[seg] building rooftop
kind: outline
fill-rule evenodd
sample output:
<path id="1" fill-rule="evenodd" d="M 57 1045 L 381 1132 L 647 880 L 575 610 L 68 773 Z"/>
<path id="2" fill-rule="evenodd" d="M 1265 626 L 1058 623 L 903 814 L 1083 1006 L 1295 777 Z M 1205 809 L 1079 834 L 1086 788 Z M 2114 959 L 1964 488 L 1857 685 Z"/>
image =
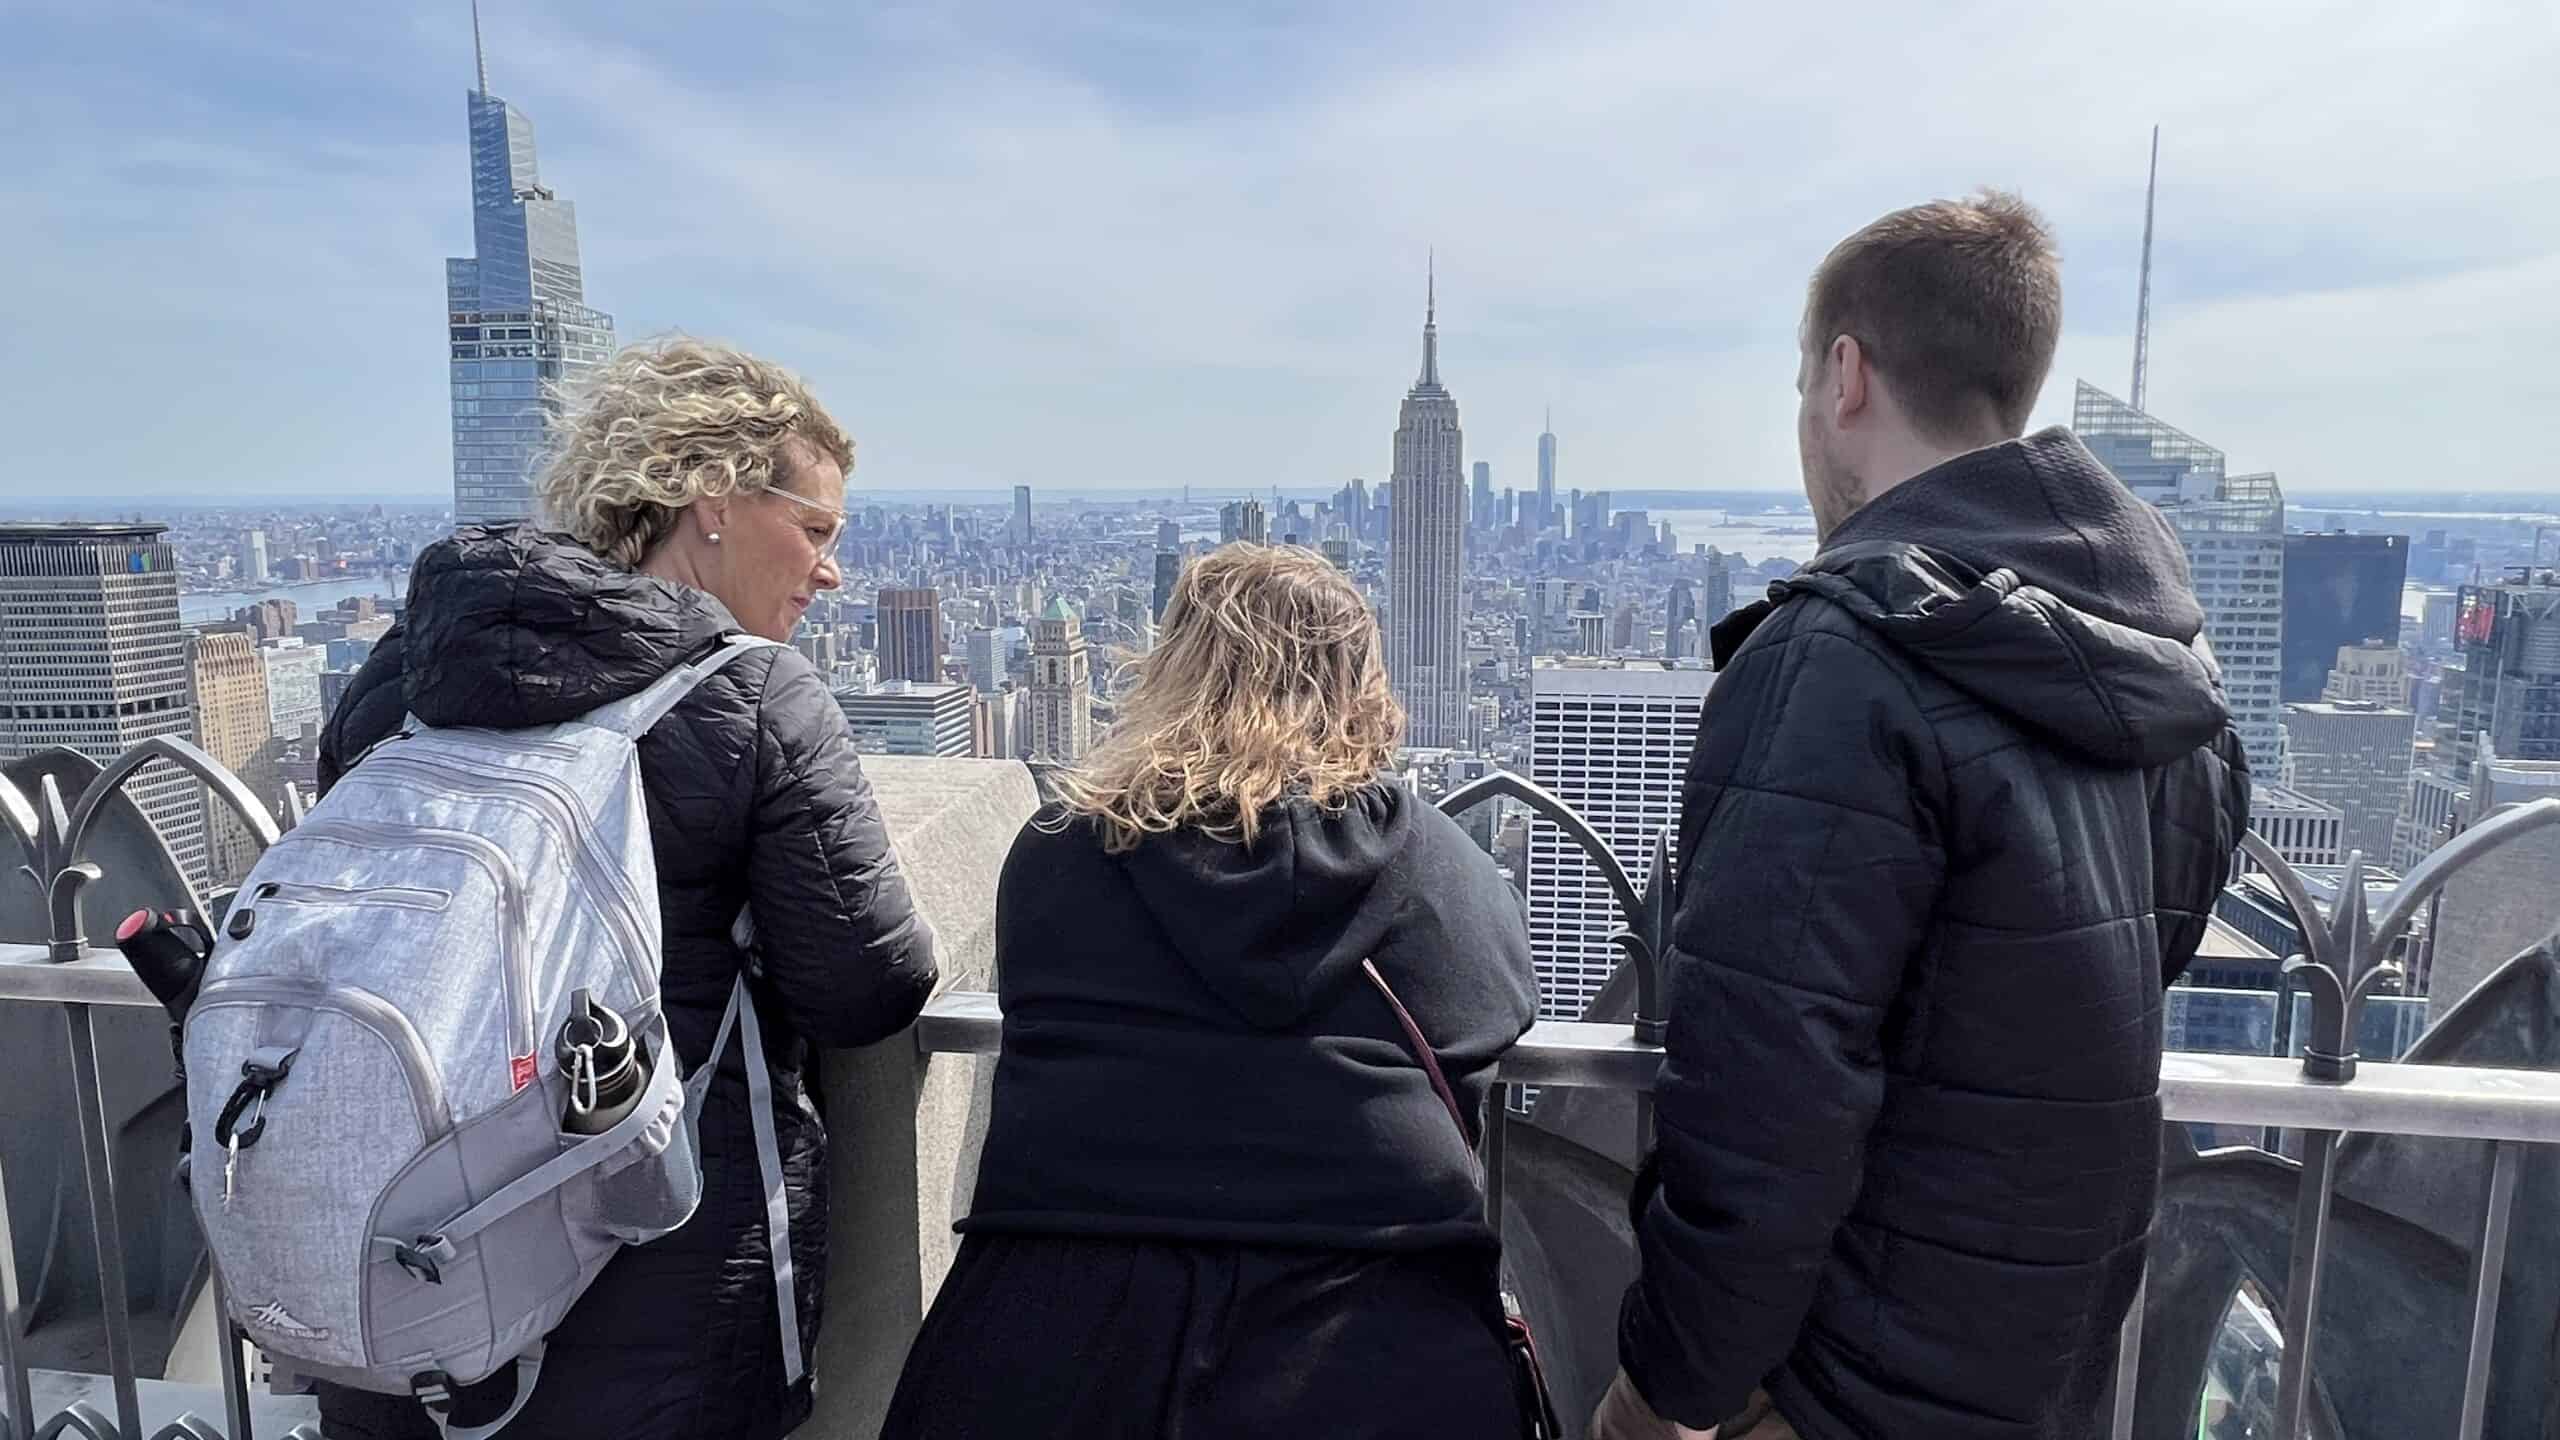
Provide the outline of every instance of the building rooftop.
<path id="1" fill-rule="evenodd" d="M 169 526 L 158 522 L 133 521 L 129 522 L 0 522 L 0 543 L 72 543 L 98 541 L 157 540 L 165 534 Z"/>
<path id="2" fill-rule="evenodd" d="M 867 688 L 849 687 L 837 692 L 837 700 L 894 697 L 908 697 L 924 699 L 937 699 L 955 693 L 969 693 L 972 687 L 952 682 L 922 682 L 900 679 L 878 681 Z"/>
<path id="3" fill-rule="evenodd" d="M 2342 810 L 2282 785 L 2262 782 L 2253 786 L 2251 808 L 2254 815 L 2265 816 L 2299 815 L 2307 817 L 2344 815 Z"/>

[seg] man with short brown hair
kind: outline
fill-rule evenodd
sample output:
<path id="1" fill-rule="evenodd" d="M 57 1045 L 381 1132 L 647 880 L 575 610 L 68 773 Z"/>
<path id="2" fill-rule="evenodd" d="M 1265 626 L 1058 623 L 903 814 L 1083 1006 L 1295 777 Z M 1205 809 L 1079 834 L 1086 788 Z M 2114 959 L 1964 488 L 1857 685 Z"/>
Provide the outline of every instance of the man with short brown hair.
<path id="1" fill-rule="evenodd" d="M 1656 1141 L 1632 1209 L 1642 1269 L 1620 1313 L 1621 1373 L 1593 1421 L 1594 1436 L 1775 1440 L 2057 1440 L 2094 1434 L 2117 1331 L 2137 1286 L 2157 1190 L 2162 989 L 2190 961 L 2246 820 L 2248 781 L 2180 548 L 2168 525 L 2060 428 L 2022 436 L 2060 333 L 2059 271 L 2046 225 L 2016 196 L 1991 193 L 1889 214 L 1836 246 L 1813 277 L 1799 355 L 1799 447 L 1821 547 L 1806 567 L 1713 629 L 1717 669 L 1684 785 Z"/>

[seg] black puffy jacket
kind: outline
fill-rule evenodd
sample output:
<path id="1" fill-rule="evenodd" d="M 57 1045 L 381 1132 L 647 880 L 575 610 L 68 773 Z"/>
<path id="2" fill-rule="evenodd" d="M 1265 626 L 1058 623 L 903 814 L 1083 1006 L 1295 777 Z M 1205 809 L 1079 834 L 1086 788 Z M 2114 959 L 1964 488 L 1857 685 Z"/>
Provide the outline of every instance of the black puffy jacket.
<path id="1" fill-rule="evenodd" d="M 802 1343 L 814 1349 L 826 1274 L 827 1138 L 803 1075 L 811 1046 L 863 1045 L 898 1032 L 917 1016 L 936 979 L 927 930 L 914 910 L 837 705 L 816 669 L 794 650 L 771 647 L 740 657 L 678 704 L 637 746 L 658 868 L 664 939 L 662 996 L 677 1056 L 689 1070 L 703 1062 L 743 960 L 729 933 L 741 906 L 753 908 L 762 968 L 750 988 L 763 1021 L 790 1206 Z M 717 600 L 696 590 L 617 569 L 569 539 L 525 529 L 470 528 L 424 552 L 413 574 L 407 611 L 357 676 L 322 741 L 322 788 L 412 713 L 430 724 L 516 728 L 560 721 L 632 693 L 740 628 Z M 662 1240 L 619 1252 L 554 1333 L 534 1400 L 509 1433 L 643 1437 L 778 1437 L 808 1416 L 809 1385 L 786 1390 L 742 1052 L 732 1046 L 709 1091 L 700 1125 L 706 1195 L 693 1221 Z M 408 1400 L 328 1390 L 322 1408 L 330 1436 L 422 1435 L 420 1407 Z"/>
<path id="2" fill-rule="evenodd" d="M 1641 1392 L 1667 1417 L 1700 1427 L 1726 1420 L 1762 1385 L 1807 1440 L 2014 1440 L 2091 1435 L 2117 1329 L 2135 1291 L 2157 1192 L 2162 989 L 2191 959 L 2247 818 L 2247 776 L 2175 535 L 2065 431 L 2054 430 L 1968 454 L 1897 487 L 1840 526 L 1811 564 L 1716 631 L 1720 663 L 1685 781 L 1656 1150 L 1637 1196 L 1641 1275 L 1621 1310 L 1620 1359 Z"/>

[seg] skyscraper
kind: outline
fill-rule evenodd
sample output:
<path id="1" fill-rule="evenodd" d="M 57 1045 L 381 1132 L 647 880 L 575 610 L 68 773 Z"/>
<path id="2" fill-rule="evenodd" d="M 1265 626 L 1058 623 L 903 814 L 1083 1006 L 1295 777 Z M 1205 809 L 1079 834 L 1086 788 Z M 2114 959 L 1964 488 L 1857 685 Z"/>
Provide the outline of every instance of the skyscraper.
<path id="1" fill-rule="evenodd" d="M 196 726 L 189 703 L 185 637 L 179 623 L 176 563 L 162 524 L 15 524 L 0 526 L 0 763 L 56 746 L 71 748 L 103 766 L 146 738 L 192 739 Z M 159 831 L 185 872 L 201 886 L 210 880 L 201 784 L 163 763 L 142 771 L 125 788 Z"/>
<path id="2" fill-rule="evenodd" d="M 993 694 L 1004 678 L 1005 646 L 1002 633 L 991 627 L 982 626 L 971 630 L 966 641 L 967 669 L 971 686 L 982 694 Z"/>
<path id="3" fill-rule="evenodd" d="M 997 691 L 976 697 L 973 721 L 973 753 L 979 758 L 1016 759 L 1021 757 L 1021 721 L 1022 693 L 1007 685 Z"/>
<path id="4" fill-rule="evenodd" d="M 2396 644 L 2342 646 L 2338 651 L 2319 698 L 2330 701 L 2369 701 L 2391 708 L 2407 706 L 2411 700 L 2406 657 Z"/>
<path id="5" fill-rule="evenodd" d="M 2463 682 L 2449 723 L 2455 739 L 2454 763 L 2466 774 L 2485 748 L 2504 761 L 2560 761 L 2560 572 L 2516 567 L 2497 585 L 2462 587 L 2454 635 L 2464 666 Z"/>
<path id="6" fill-rule="evenodd" d="M 1151 616 L 1157 623 L 1162 623 L 1181 569 L 1182 559 L 1177 550 L 1169 548 L 1159 550 L 1154 559 L 1153 582 L 1151 601 Z"/>
<path id="7" fill-rule="evenodd" d="M 1470 510 L 1470 523 L 1477 531 L 1489 531 L 1495 528 L 1496 497 L 1491 482 L 1489 461 L 1477 460 L 1472 467 L 1473 485 Z"/>
<path id="8" fill-rule="evenodd" d="M 1079 618 L 1063 597 L 1053 598 L 1033 624 L 1033 682 L 1029 697 L 1028 750 L 1035 761 L 1061 765 L 1076 763 L 1091 747 L 1091 686 L 1090 661 Z"/>
<path id="9" fill-rule="evenodd" d="M 446 260 L 456 524 L 526 519 L 534 513 L 530 472 L 546 431 L 545 385 L 570 383 L 608 358 L 613 348 L 612 318 L 585 305 L 574 208 L 540 182 L 530 121 L 489 90 L 475 3 L 473 18 L 477 82 L 467 98 L 471 160 L 474 256 Z"/>
<path id="10" fill-rule="evenodd" d="M 2345 814 L 2341 848 L 2359 850 L 2371 865 L 2388 865 L 2394 850 L 2394 831 L 2409 785 L 2416 719 L 2409 710 L 2369 702 L 2323 701 L 2287 705 L 2285 715 L 2292 788 L 2313 799 L 2339 808 Z"/>
<path id="11" fill-rule="evenodd" d="M 2560 830 L 2542 829 L 2469 862 L 2450 877 L 2438 903 L 2427 981 L 2431 1016 L 2438 1018 L 2510 959 L 2539 944 L 2550 932 L 2552 876 L 2560 873 Z M 2465 801 L 2453 820 L 2454 828 L 2466 829 L 2510 806 L 2560 797 L 2560 762 L 2508 760 L 2491 749 L 2481 752 L 2464 778 Z"/>
<path id="12" fill-rule="evenodd" d="M 1465 480 L 1462 467 L 1462 435 L 1457 403 L 1440 381 L 1437 359 L 1436 278 L 1428 285 L 1421 373 L 1402 403 L 1394 439 L 1389 541 L 1388 652 L 1391 683 L 1408 719 L 1407 742 L 1416 747 L 1463 746 L 1468 728 L 1464 625 L 1464 544 Z"/>
<path id="13" fill-rule="evenodd" d="M 227 627 L 192 631 L 187 636 L 188 697 L 196 719 L 197 742 L 212 758 L 243 779 L 262 799 L 270 799 L 274 784 L 267 748 L 273 733 L 265 665 L 247 629 Z M 238 884 L 253 864 L 259 851 L 242 819 L 208 790 L 202 790 L 209 879 L 216 888 Z"/>
<path id="14" fill-rule="evenodd" d="M 885 588 L 877 592 L 875 611 L 877 622 L 881 679 L 924 683 L 939 683 L 943 650 L 938 590 L 932 587 L 914 588 Z"/>
<path id="15" fill-rule="evenodd" d="M 1537 484 L 1534 522 L 1528 527 L 1534 534 L 1557 526 L 1556 489 L 1556 467 L 1557 437 L 1552 433 L 1551 408 L 1547 413 L 1537 444 Z"/>
<path id="16" fill-rule="evenodd" d="M 1698 664 L 1536 659 L 1531 670 L 1532 778 L 1570 805 L 1597 830 L 1619 862 L 1641 883 L 1655 838 L 1669 829 L 1676 841 L 1682 775 L 1713 674 Z M 1623 956 L 1608 937 L 1624 923 L 1604 876 L 1556 825 L 1539 818 L 1530 825 L 1527 882 L 1530 932 L 1543 1018 L 1579 1019 Z"/>
<path id="17" fill-rule="evenodd" d="M 263 585 L 269 582 L 271 572 L 267 537 L 262 529 L 250 529 L 243 534 L 239 570 L 241 580 L 248 585 Z"/>
<path id="18" fill-rule="evenodd" d="M 2281 857 L 2294 866 L 2333 866 L 2341 863 L 2346 819 L 2343 809 L 2279 784 L 2260 780 L 2253 784 L 2249 828 L 2263 838 Z M 2233 874 L 2255 873 L 2260 867 L 2243 856 L 2235 864 Z"/>
<path id="19" fill-rule="evenodd" d="M 2210 647 L 2221 667 L 2233 718 L 2246 749 L 2253 776 L 2263 782 L 2281 776 L 2285 534 L 2283 493 L 2274 474 L 2227 476 L 2223 453 L 2083 382 L 2076 386 L 2073 429 L 2108 469 L 2169 519 L 2187 553 Z"/>
<path id="20" fill-rule="evenodd" d="M 325 724 L 326 715 L 320 690 L 320 676 L 327 667 L 325 647 L 311 645 L 295 636 L 262 643 L 257 653 L 265 671 L 271 733 L 288 742 L 301 738 L 307 726 L 315 730 Z"/>
<path id="21" fill-rule="evenodd" d="M 1029 545 L 1032 535 L 1032 491 L 1029 485 L 1016 485 L 1013 492 L 1013 508 L 1008 539 L 1016 546 Z"/>
<path id="22" fill-rule="evenodd" d="M 1704 608 L 1700 615 L 1702 632 L 1710 629 L 1736 608 L 1732 557 L 1713 547 L 1707 547 Z M 1709 652 L 1702 643 L 1700 654 L 1705 655 Z"/>
<path id="23" fill-rule="evenodd" d="M 2342 648 L 2370 643 L 2396 647 L 2400 636 L 2402 594 L 2407 574 L 2408 536 L 2331 533 L 2287 534 L 2283 554 L 2282 699 L 2290 704 L 2318 699 Z"/>
<path id="24" fill-rule="evenodd" d="M 887 680 L 868 690 L 848 689 L 835 694 L 857 748 L 866 753 L 918 756 L 963 757 L 972 754 L 974 719 L 973 690 L 965 685 Z"/>

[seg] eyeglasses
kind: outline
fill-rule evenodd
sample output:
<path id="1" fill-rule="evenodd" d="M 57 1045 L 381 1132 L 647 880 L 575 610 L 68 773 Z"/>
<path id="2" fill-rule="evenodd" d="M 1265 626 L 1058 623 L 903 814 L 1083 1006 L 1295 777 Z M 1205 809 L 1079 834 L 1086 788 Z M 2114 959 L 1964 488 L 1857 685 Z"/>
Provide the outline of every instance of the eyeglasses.
<path id="1" fill-rule="evenodd" d="M 847 516 L 844 512 L 832 509 L 818 502 L 798 495 L 778 486 L 769 486 L 764 493 L 825 515 L 831 520 L 832 526 L 823 544 L 831 547 L 841 536 L 846 528 Z"/>

